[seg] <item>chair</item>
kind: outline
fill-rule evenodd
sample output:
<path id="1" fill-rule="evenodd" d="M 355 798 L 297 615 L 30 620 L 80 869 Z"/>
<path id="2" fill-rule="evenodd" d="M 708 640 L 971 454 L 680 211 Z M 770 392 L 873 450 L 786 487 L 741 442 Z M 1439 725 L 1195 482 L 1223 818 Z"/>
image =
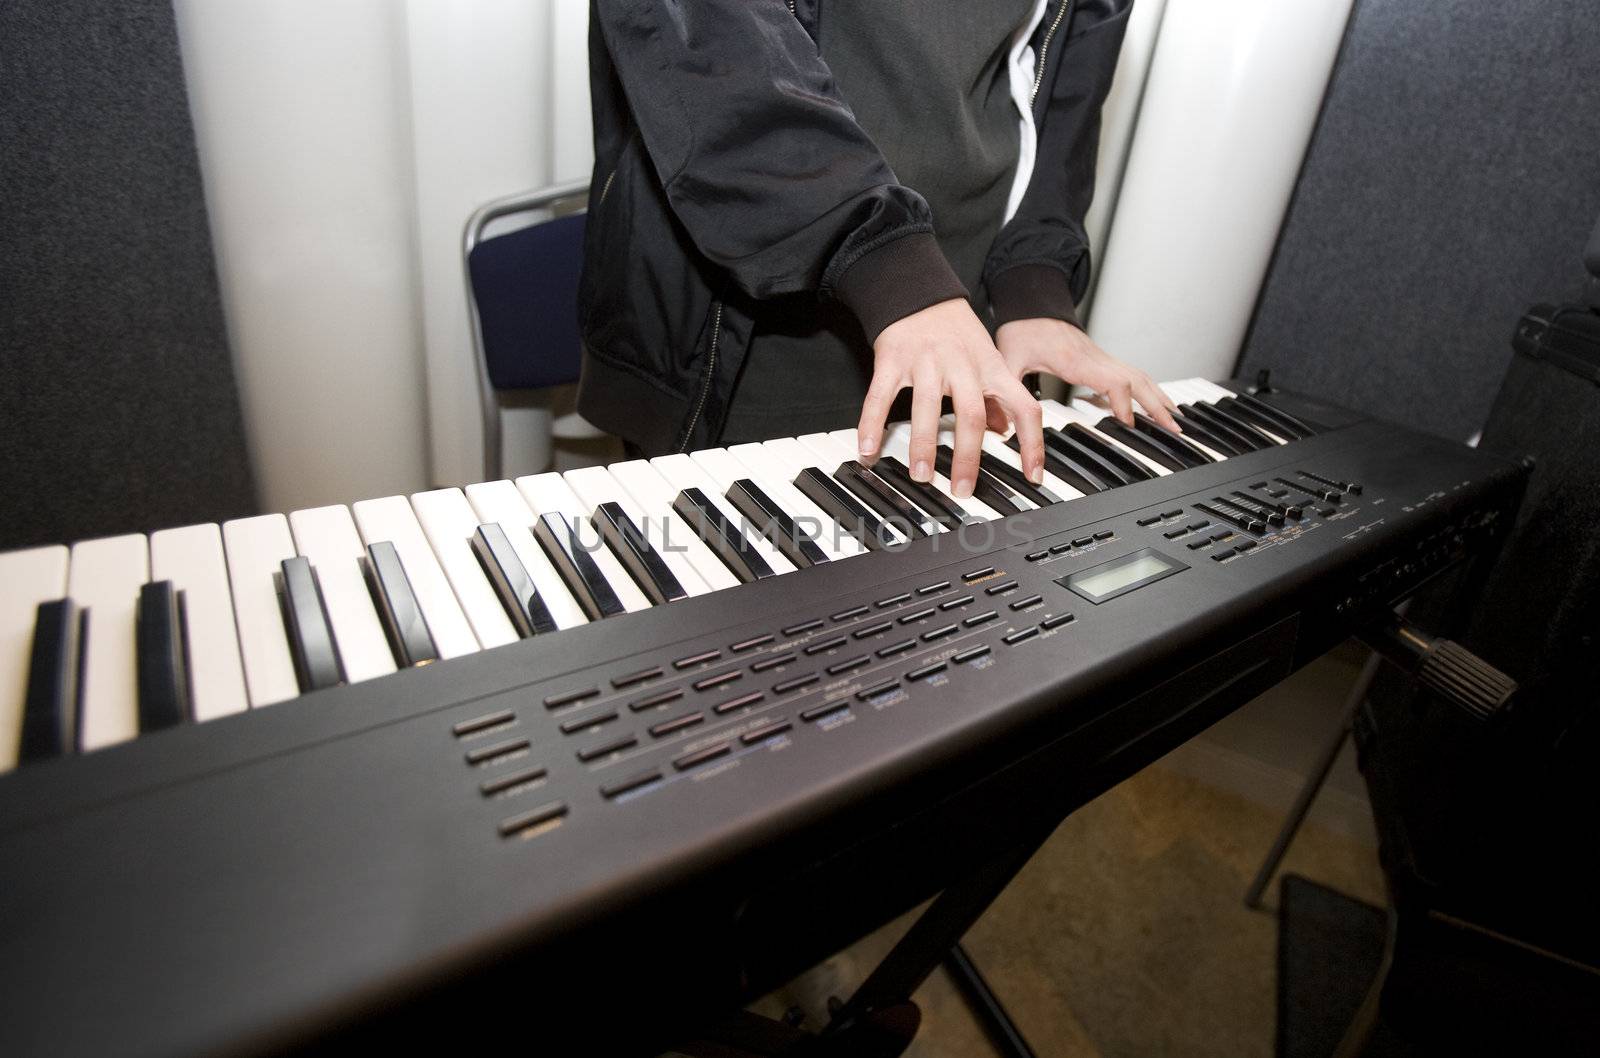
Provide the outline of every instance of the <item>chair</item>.
<path id="1" fill-rule="evenodd" d="M 575 181 L 492 201 L 475 211 L 465 225 L 463 259 L 474 356 L 482 408 L 485 481 L 502 477 L 502 416 L 508 394 L 575 384 L 579 376 L 580 342 L 577 315 L 578 284 L 582 265 L 587 181 Z"/>

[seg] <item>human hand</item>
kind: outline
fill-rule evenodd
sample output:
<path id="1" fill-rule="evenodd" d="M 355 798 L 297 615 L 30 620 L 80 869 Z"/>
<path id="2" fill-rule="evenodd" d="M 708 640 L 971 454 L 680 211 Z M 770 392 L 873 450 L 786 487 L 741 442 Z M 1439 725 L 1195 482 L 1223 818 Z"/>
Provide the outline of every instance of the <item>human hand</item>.
<path id="1" fill-rule="evenodd" d="M 1009 425 L 1016 428 L 1024 474 L 1034 483 L 1042 483 L 1044 458 L 1041 407 L 1005 363 L 985 328 L 964 298 L 941 302 L 900 319 L 882 331 L 874 343 L 874 371 L 858 427 L 858 449 L 865 463 L 877 459 L 890 406 L 902 388 L 913 388 L 910 447 L 911 475 L 918 482 L 932 481 L 943 396 L 952 399 L 956 425 L 951 472 L 952 489 L 957 497 L 970 497 L 976 480 L 985 426 L 1004 432 Z"/>
<path id="2" fill-rule="evenodd" d="M 1118 360 L 1098 347 L 1080 328 L 1061 320 L 1046 318 L 1013 320 L 1001 326 L 997 334 L 997 349 L 1014 377 L 1040 371 L 1101 393 L 1109 402 L 1113 414 L 1126 425 L 1133 426 L 1132 405 L 1135 400 L 1157 424 L 1179 433 L 1176 405 L 1147 374 Z"/>

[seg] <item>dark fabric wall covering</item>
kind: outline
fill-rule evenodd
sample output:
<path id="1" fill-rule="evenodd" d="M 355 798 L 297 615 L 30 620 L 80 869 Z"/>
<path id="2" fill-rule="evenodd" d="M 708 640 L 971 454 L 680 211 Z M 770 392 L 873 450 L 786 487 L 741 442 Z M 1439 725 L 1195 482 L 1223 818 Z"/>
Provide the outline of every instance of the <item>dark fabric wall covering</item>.
<path id="1" fill-rule="evenodd" d="M 1241 358 L 1244 375 L 1270 366 L 1275 382 L 1462 440 L 1481 428 L 1511 355 L 1510 336 L 1521 313 L 1536 301 L 1574 297 L 1583 288 L 1582 250 L 1600 210 L 1600 8 L 1591 0 L 1359 0 Z"/>
<path id="2" fill-rule="evenodd" d="M 0 496 L 0 549 L 163 527 L 250 513 L 255 504 L 223 321 L 170 0 L 7 0 L 0 4 Z"/>

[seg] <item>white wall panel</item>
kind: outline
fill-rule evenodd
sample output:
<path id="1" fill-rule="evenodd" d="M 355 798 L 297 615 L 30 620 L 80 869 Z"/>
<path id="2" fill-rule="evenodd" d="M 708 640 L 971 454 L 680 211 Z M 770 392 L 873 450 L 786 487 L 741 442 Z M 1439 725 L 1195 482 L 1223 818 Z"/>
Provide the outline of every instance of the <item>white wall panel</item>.
<path id="1" fill-rule="evenodd" d="M 1351 7 L 1351 0 L 1167 0 L 1096 292 L 1090 332 L 1107 351 L 1137 364 L 1157 378 L 1227 375 L 1238 353 L 1318 111 Z"/>

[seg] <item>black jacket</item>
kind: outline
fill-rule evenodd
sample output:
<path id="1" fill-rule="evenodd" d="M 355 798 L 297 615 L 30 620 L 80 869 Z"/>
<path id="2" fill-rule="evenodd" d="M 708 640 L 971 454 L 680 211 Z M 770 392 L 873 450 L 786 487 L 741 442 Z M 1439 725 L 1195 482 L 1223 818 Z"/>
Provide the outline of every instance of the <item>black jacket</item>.
<path id="1" fill-rule="evenodd" d="M 589 40 L 595 152 L 579 309 L 584 351 L 578 408 L 587 420 L 654 453 L 714 445 L 764 298 L 807 292 L 841 301 L 857 316 L 870 342 L 888 324 L 936 302 L 966 293 L 934 241 L 929 207 L 917 193 L 898 184 L 878 149 L 854 121 L 816 47 L 823 0 L 594 0 Z M 1089 282 L 1089 253 L 1083 218 L 1091 200 L 1102 104 L 1117 60 L 1132 0 L 1051 0 L 1033 46 L 1043 65 L 1033 103 L 1038 140 L 1035 168 L 1020 209 L 994 240 L 983 274 L 996 322 L 1038 316 L 1070 319 Z"/>

